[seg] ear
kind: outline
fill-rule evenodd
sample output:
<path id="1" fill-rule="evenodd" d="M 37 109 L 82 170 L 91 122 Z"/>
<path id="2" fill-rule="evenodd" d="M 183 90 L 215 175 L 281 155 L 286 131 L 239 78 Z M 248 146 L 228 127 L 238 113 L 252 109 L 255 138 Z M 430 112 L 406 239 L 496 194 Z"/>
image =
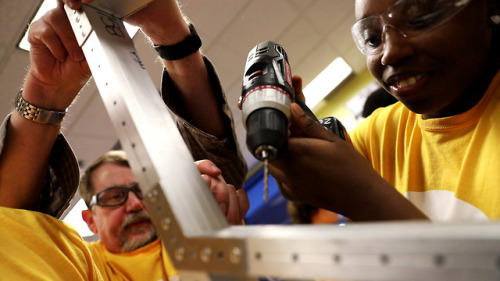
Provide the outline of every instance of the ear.
<path id="1" fill-rule="evenodd" d="M 82 212 L 82 216 L 83 220 L 87 223 L 88 227 L 94 234 L 98 234 L 98 231 L 94 220 L 93 213 L 89 210 L 83 210 Z"/>

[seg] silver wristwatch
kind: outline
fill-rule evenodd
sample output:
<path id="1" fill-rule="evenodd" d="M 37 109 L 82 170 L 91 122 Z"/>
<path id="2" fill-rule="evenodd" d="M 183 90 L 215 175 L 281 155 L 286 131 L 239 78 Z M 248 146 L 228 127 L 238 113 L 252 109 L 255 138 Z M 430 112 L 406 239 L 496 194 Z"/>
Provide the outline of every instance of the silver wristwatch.
<path id="1" fill-rule="evenodd" d="M 25 118 L 40 124 L 59 125 L 62 121 L 68 109 L 64 111 L 52 111 L 40 108 L 29 103 L 23 99 L 22 94 L 23 90 L 21 89 L 18 94 L 14 102 L 15 110 L 21 114 Z"/>

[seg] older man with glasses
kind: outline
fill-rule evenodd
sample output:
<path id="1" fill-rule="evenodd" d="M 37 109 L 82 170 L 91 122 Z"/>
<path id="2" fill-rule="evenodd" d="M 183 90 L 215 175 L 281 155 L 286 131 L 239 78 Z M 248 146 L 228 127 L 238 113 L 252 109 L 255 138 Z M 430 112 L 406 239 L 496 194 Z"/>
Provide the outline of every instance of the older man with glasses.
<path id="1" fill-rule="evenodd" d="M 88 243 L 89 247 L 96 264 L 104 278 L 108 280 L 158 280 L 177 276 L 177 271 L 172 265 L 167 253 L 163 247 L 152 223 L 136 178 L 129 165 L 125 152 L 121 151 L 109 151 L 94 161 L 85 171 L 80 182 L 79 192 L 89 208 L 81 212 L 82 216 L 91 231 L 99 235 L 99 241 Z M 203 160 L 196 163 L 204 178 L 209 184 L 212 191 L 228 220 L 232 224 L 241 224 L 249 206 L 248 199 L 244 190 L 235 190 L 234 186 L 226 184 L 218 169 L 211 161 Z"/>
<path id="2" fill-rule="evenodd" d="M 75 155 L 61 132 L 61 123 L 70 105 L 91 76 L 90 70 L 83 52 L 76 39 L 63 7 L 63 3 L 76 10 L 93 0 L 59 0 L 56 8 L 49 11 L 40 19 L 31 24 L 28 39 L 31 45 L 30 66 L 21 90 L 17 92 L 13 111 L 0 126 L 0 237 L 2 241 L 0 271 L 2 280 L 101 280 L 101 272 L 95 268 L 94 261 L 99 259 L 90 255 L 89 249 L 75 230 L 57 219 L 62 215 L 78 186 L 79 172 Z M 174 115 L 176 123 L 195 160 L 210 159 L 221 169 L 225 179 L 238 188 L 242 187 L 247 168 L 238 147 L 232 128 L 231 112 L 227 104 L 221 87 L 212 81 L 213 65 L 199 52 L 201 41 L 192 24 L 187 23 L 176 0 L 155 0 L 124 20 L 140 28 L 156 49 L 164 67 L 161 89 L 163 100 Z M 128 192 L 114 194 L 122 199 L 111 203 L 98 195 L 92 208 L 96 228 L 109 227 L 111 236 L 120 230 L 120 225 L 111 222 L 121 222 L 125 214 L 140 212 L 143 204 L 137 196 Z M 103 270 L 102 275 L 112 280 L 166 280 L 171 272 L 159 264 L 167 260 L 160 246 L 150 246 L 154 251 L 152 264 L 142 263 L 146 258 L 117 267 L 131 272 L 137 276 L 129 279 L 118 270 L 114 276 L 111 271 Z M 126 240 L 141 244 L 155 240 L 150 222 L 141 215 L 140 221 L 135 220 L 123 227 Z M 98 191 L 117 185 L 129 185 L 135 182 L 131 171 L 124 182 L 111 182 L 99 187 Z M 108 220 L 98 214 L 106 212 L 117 215 Z M 101 259 L 107 264 L 117 264 L 111 259 Z M 121 251 L 119 247 L 112 247 L 111 252 Z M 107 231 L 99 231 L 102 237 L 107 236 Z M 148 278 L 151 271 L 155 274 Z"/>

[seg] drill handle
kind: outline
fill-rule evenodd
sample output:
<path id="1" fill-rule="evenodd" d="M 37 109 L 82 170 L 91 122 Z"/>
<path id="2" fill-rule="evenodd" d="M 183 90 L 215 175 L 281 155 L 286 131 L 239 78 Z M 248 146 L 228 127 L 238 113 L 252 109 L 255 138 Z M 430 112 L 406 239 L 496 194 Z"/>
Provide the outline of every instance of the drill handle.
<path id="1" fill-rule="evenodd" d="M 327 117 L 319 120 L 319 123 L 325 127 L 325 128 L 339 137 L 345 141 L 352 145 L 349 135 L 347 131 L 340 121 L 337 118 L 333 117 Z"/>

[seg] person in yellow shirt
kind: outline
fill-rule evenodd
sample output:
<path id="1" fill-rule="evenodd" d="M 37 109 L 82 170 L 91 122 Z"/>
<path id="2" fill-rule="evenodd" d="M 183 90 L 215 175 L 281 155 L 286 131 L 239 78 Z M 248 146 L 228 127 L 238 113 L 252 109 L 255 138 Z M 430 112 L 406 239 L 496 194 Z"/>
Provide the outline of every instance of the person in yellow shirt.
<path id="1" fill-rule="evenodd" d="M 173 279 L 178 273 L 172 265 L 168 255 L 162 243 L 157 236 L 135 177 L 129 165 L 125 152 L 121 151 L 109 151 L 87 167 L 81 179 L 79 190 L 80 194 L 88 206 L 88 210 L 82 211 L 82 216 L 91 231 L 99 235 L 99 241 L 90 243 L 89 247 L 93 257 L 105 280 L 164 280 Z M 203 177 L 207 182 L 228 220 L 232 224 L 241 224 L 249 206 L 248 199 L 244 190 L 237 190 L 231 185 L 226 184 L 221 176 L 221 172 L 211 161 L 203 160 L 197 163 L 200 171 L 204 172 Z"/>
<path id="2" fill-rule="evenodd" d="M 355 0 L 356 21 L 351 30 L 356 46 L 366 57 L 368 69 L 384 88 L 399 100 L 396 104 L 377 110 L 360 125 L 351 132 L 352 147 L 324 129 L 307 117 L 297 105 L 292 105 L 292 133 L 285 155 L 271 164 L 270 171 L 280 183 L 281 191 L 287 199 L 304 202 L 339 213 L 355 221 L 384 220 L 429 219 L 435 221 L 476 220 L 500 220 L 500 195 L 498 187 L 500 180 L 500 150 L 497 143 L 500 138 L 500 33 L 500 1 L 447 0 L 433 1 L 417 0 Z M 297 82 L 295 91 L 302 91 Z"/>
<path id="3" fill-rule="evenodd" d="M 43 212 L 0 206 L 0 241 L 2 256 L 0 267 L 1 276 L 7 280 L 177 280 L 177 273 L 155 232 L 142 198 L 142 194 L 129 167 L 123 151 L 111 151 L 98 159 L 91 172 L 82 177 L 82 182 L 87 180 L 97 193 L 90 197 L 91 210 L 83 211 L 83 216 L 91 229 L 103 237 L 102 241 L 89 243 L 85 242 L 71 226 Z M 248 199 L 245 192 L 225 183 L 220 170 L 210 160 L 201 160 L 196 163 L 204 178 L 229 221 L 235 224 L 241 223 L 244 216 L 248 210 Z M 70 172 L 63 170 L 61 179 Z M 2 141 L 5 127 L 5 122 L 2 127 Z M 60 188 L 69 187 L 67 181 Z M 107 188 L 101 187 L 111 185 Z"/>
<path id="4" fill-rule="evenodd" d="M 70 226 L 54 217 L 40 212 L 4 206 L 7 204 L 0 204 L 0 251 L 1 255 L 0 274 L 2 280 L 71 280 L 82 281 L 89 280 L 96 281 L 103 280 L 99 269 L 96 265 L 89 249 L 76 230 Z"/>
<path id="5" fill-rule="evenodd" d="M 0 224 L 0 248 L 2 259 L 0 271 L 3 280 L 102 280 L 102 276 L 88 247 L 73 228 L 58 220 L 68 206 L 78 186 L 79 172 L 77 161 L 68 143 L 60 131 L 63 118 L 68 108 L 90 77 L 91 73 L 82 50 L 78 45 L 63 8 L 63 1 L 59 0 L 57 8 L 50 11 L 39 20 L 31 24 L 28 39 L 31 45 L 29 69 L 22 88 L 15 97 L 15 109 L 9 114 L 0 127 Z M 229 111 L 224 103 L 221 107 L 220 101 L 225 101 L 222 90 L 213 86 L 208 77 L 208 70 L 214 71 L 210 62 L 203 57 L 198 48 L 192 47 L 192 52 L 164 59 L 164 78 L 174 91 L 162 94 L 165 101 L 170 107 L 169 100 L 175 100 L 184 115 L 176 120 L 189 146 L 201 138 L 198 147 L 203 148 L 205 143 L 217 143 L 217 151 L 192 151 L 198 161 L 221 151 L 226 153 L 222 163 L 212 160 L 235 187 L 241 188 L 246 172 L 246 166 L 235 142 Z M 127 19 L 130 23 L 138 25 L 157 46 L 167 48 L 184 40 L 191 32 L 174 0 L 155 0 L 142 10 Z M 82 1 L 65 1 L 70 7 L 77 9 Z M 38 116 L 51 116 L 45 120 Z M 197 83 L 193 83 L 192 77 L 196 78 Z M 203 104 L 200 111 L 198 103 Z"/>

